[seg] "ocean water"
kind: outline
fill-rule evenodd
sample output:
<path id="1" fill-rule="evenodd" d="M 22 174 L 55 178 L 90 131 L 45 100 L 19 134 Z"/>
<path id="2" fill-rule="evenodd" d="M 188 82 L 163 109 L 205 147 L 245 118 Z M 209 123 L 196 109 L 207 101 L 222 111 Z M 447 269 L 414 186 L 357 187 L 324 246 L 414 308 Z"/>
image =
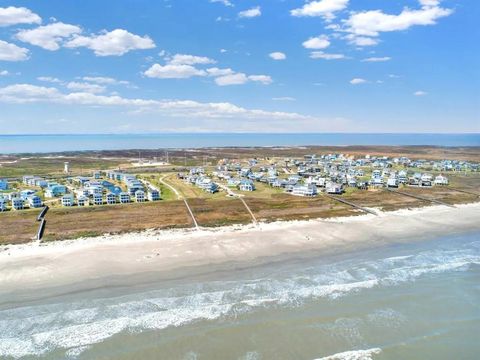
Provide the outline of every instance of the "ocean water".
<path id="1" fill-rule="evenodd" d="M 12 303 L 0 294 L 0 359 L 178 359 L 306 359 L 354 360 L 385 359 L 478 359 L 480 350 L 478 335 L 480 331 L 480 233 L 471 233 L 326 257 L 312 254 L 309 258 L 276 261 L 259 266 L 213 272 L 200 276 L 191 275 L 185 278 L 111 289 L 96 289 L 43 299 L 41 293 L 36 294 L 38 301 Z"/>
<path id="2" fill-rule="evenodd" d="M 127 134 L 105 135 L 0 135 L 0 154 L 73 151 L 94 150 L 143 149 L 172 148 L 187 148 L 237 146 L 296 146 L 319 145 L 333 146 L 352 145 L 424 145 L 447 146 L 480 146 L 480 134 L 396 134 L 312 133 L 277 134 L 259 133 L 188 133 L 186 134 Z"/>

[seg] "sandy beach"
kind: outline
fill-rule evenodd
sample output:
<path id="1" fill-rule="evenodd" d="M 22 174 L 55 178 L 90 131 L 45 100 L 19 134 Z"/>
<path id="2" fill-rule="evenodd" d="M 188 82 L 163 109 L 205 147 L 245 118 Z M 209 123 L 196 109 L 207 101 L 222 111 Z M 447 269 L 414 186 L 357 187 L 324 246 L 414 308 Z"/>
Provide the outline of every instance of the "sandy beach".
<path id="1" fill-rule="evenodd" d="M 201 266 L 234 262 L 238 264 L 252 262 L 257 264 L 277 256 L 292 256 L 313 251 L 324 253 L 348 251 L 400 242 L 416 241 L 437 236 L 472 231 L 480 228 L 480 202 L 453 207 L 437 206 L 390 212 L 378 212 L 378 216 L 369 215 L 321 220 L 264 223 L 257 226 L 234 226 L 210 229 L 189 230 L 149 231 L 41 244 L 36 243 L 4 247 L 0 253 L 0 288 L 4 294 L 18 290 L 18 284 L 22 284 L 21 288 L 30 290 L 64 286 L 105 278 L 157 273 Z"/>

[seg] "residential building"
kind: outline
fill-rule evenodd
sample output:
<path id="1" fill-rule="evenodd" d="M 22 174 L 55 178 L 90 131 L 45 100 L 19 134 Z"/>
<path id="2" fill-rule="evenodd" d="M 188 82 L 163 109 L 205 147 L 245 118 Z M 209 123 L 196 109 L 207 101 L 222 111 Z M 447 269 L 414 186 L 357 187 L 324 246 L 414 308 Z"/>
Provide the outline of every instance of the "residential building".
<path id="1" fill-rule="evenodd" d="M 126 192 L 121 192 L 119 195 L 119 199 L 120 203 L 124 204 L 125 203 L 129 203 L 130 201 L 130 194 Z"/>
<path id="2" fill-rule="evenodd" d="M 116 204 L 117 202 L 117 196 L 114 194 L 110 192 L 111 193 L 107 193 L 106 198 L 106 203 L 111 205 L 112 204 Z"/>
<path id="3" fill-rule="evenodd" d="M 30 207 L 31 208 L 38 208 L 43 206 L 42 201 L 40 197 L 36 195 L 33 195 L 29 197 L 28 196 L 27 200 Z"/>
<path id="4" fill-rule="evenodd" d="M 88 206 L 89 204 L 89 198 L 87 196 L 81 195 L 77 197 L 77 202 L 78 206 Z"/>
<path id="5" fill-rule="evenodd" d="M 309 184 L 311 185 L 297 185 L 293 187 L 292 192 L 291 190 L 292 195 L 310 197 L 316 196 L 318 192 L 317 191 L 317 187 L 314 185 Z"/>
<path id="6" fill-rule="evenodd" d="M 160 200 L 160 191 L 156 189 L 151 188 L 148 192 L 147 197 L 149 201 L 155 201 Z"/>
<path id="7" fill-rule="evenodd" d="M 145 192 L 142 190 L 137 190 L 135 193 L 135 201 L 138 202 L 145 202 Z"/>
<path id="8" fill-rule="evenodd" d="M 440 174 L 441 175 L 436 176 L 434 182 L 435 185 L 448 185 L 449 183 L 449 182 L 448 178 Z"/>
<path id="9" fill-rule="evenodd" d="M 71 194 L 66 194 L 61 197 L 61 202 L 62 206 L 69 207 L 74 205 L 74 198 L 73 194 L 69 193 Z"/>
<path id="10" fill-rule="evenodd" d="M 7 190 L 9 189 L 9 185 L 7 180 L 5 179 L 0 179 L 0 190 Z"/>
<path id="11" fill-rule="evenodd" d="M 16 198 L 14 198 L 11 200 L 12 204 L 12 209 L 15 210 L 23 210 L 24 208 L 24 200 L 22 198 L 18 197 Z"/>
<path id="12" fill-rule="evenodd" d="M 103 205 L 103 195 L 97 193 L 92 195 L 92 200 L 94 205 Z"/>

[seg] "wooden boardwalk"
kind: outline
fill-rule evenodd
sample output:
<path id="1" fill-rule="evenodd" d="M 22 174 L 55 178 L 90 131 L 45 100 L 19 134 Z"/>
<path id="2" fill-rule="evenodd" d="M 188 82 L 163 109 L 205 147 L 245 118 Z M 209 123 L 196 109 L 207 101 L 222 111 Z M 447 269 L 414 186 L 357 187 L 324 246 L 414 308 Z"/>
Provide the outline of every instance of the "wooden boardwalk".
<path id="1" fill-rule="evenodd" d="M 446 206 L 451 207 L 455 207 L 455 206 L 444 202 L 439 200 L 433 199 L 418 195 L 408 193 L 396 190 L 388 189 L 390 188 L 385 188 L 385 190 L 396 194 L 405 196 L 413 198 L 424 201 Z"/>
<path id="2" fill-rule="evenodd" d="M 360 210 L 366 213 L 372 214 L 373 215 L 378 216 L 378 214 L 372 210 L 365 208 L 346 200 L 341 198 L 340 197 L 324 193 L 323 195 L 329 198 L 342 203 L 350 206 Z"/>

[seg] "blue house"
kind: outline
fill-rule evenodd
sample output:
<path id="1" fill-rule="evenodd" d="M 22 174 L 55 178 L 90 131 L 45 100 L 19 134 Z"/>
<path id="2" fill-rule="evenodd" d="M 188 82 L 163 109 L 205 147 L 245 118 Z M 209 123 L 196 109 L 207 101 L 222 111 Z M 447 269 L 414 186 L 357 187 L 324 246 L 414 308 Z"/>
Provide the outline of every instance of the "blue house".
<path id="1" fill-rule="evenodd" d="M 8 190 L 9 186 L 8 182 L 6 181 L 8 180 L 0 179 L 0 190 Z"/>

